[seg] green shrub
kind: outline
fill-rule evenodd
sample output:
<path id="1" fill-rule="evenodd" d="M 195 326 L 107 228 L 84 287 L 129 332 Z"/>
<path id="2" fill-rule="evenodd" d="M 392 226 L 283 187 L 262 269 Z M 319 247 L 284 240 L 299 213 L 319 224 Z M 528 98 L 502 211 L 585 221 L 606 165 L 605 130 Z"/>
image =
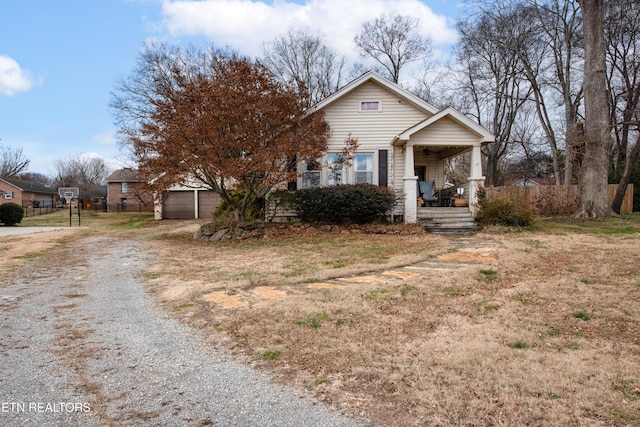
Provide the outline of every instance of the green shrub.
<path id="1" fill-rule="evenodd" d="M 334 223 L 338 224 L 345 223 L 365 224 L 370 223 L 382 218 L 389 213 L 398 202 L 398 198 L 392 189 L 368 184 L 355 184 L 305 189 L 296 191 L 295 208 L 298 216 L 302 221 L 309 222 Z"/>
<path id="2" fill-rule="evenodd" d="M 270 193 L 269 198 L 277 201 L 276 203 L 284 208 L 289 209 L 295 209 L 296 192 L 289 190 L 277 190 Z"/>
<path id="3" fill-rule="evenodd" d="M 534 213 L 530 208 L 520 207 L 516 207 L 512 201 L 499 195 L 496 199 L 490 200 L 485 197 L 479 198 L 479 209 L 476 215 L 476 222 L 481 226 L 492 225 L 515 226 L 527 226 L 532 224 L 534 219 Z"/>
<path id="4" fill-rule="evenodd" d="M 24 214 L 23 207 L 15 203 L 6 203 L 0 205 L 0 223 L 3 223 L 8 226 L 12 226 L 21 222 Z"/>
<path id="5" fill-rule="evenodd" d="M 265 198 L 260 198 L 247 209 L 247 219 L 251 220 L 262 219 L 264 215 Z M 231 206 L 227 201 L 223 199 L 216 209 L 213 215 L 214 219 L 220 219 L 233 218 L 233 211 Z M 244 191 L 238 191 L 231 193 L 231 196 L 236 203 L 240 204 L 243 200 L 245 196 Z"/>

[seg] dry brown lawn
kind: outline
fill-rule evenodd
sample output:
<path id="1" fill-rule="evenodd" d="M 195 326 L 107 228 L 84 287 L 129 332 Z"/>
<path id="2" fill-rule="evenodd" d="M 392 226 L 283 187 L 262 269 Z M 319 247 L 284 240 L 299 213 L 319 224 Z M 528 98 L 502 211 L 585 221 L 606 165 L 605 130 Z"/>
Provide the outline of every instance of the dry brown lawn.
<path id="1" fill-rule="evenodd" d="M 213 344 L 229 348 L 256 366 L 269 370 L 279 382 L 291 384 L 352 415 L 366 417 L 378 425 L 571 425 L 640 425 L 640 225 L 637 219 L 632 226 L 586 233 L 571 225 L 514 233 L 495 228 L 470 238 L 448 238 L 431 235 L 407 236 L 356 233 L 344 234 L 315 233 L 238 243 L 195 242 L 176 232 L 148 242 L 146 248 L 156 255 L 147 277 L 156 297 L 182 319 L 203 330 Z"/>
<path id="2" fill-rule="evenodd" d="M 544 221 L 535 229 L 517 232 L 500 229 L 486 230 L 470 238 L 449 238 L 431 235 L 370 234 L 360 231 L 338 234 L 303 228 L 260 240 L 237 242 L 203 242 L 190 239 L 199 223 L 165 221 L 122 233 L 145 236 L 144 247 L 152 255 L 146 277 L 152 295 L 174 315 L 200 329 L 213 345 L 230 350 L 240 359 L 272 373 L 276 380 L 293 386 L 298 393 L 310 394 L 351 415 L 365 417 L 375 425 L 492 426 L 550 425 L 577 426 L 640 426 L 640 216 L 629 219 L 590 223 Z"/>
<path id="3" fill-rule="evenodd" d="M 18 266 L 22 265 L 26 260 L 38 258 L 54 248 L 64 243 L 68 238 L 76 233 L 78 229 L 67 229 L 69 230 L 52 231 L 26 235 L 19 235 L 4 237 L 0 241 L 0 272 L 9 274 Z"/>

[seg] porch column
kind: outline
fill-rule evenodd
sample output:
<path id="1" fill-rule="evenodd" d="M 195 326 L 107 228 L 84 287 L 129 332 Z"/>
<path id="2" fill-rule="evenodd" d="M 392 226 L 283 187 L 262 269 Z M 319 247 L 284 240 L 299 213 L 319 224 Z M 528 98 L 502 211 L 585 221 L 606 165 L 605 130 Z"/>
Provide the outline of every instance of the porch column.
<path id="1" fill-rule="evenodd" d="M 417 182 L 418 178 L 415 174 L 414 169 L 414 159 L 413 146 L 407 144 L 405 147 L 405 156 L 404 175 L 403 179 L 404 183 L 404 192 L 405 196 L 404 211 L 404 223 L 417 223 Z"/>
<path id="2" fill-rule="evenodd" d="M 469 208 L 474 215 L 478 209 L 477 190 L 484 185 L 485 178 L 482 174 L 481 145 L 474 145 L 471 152 L 471 159 L 468 194 Z"/>

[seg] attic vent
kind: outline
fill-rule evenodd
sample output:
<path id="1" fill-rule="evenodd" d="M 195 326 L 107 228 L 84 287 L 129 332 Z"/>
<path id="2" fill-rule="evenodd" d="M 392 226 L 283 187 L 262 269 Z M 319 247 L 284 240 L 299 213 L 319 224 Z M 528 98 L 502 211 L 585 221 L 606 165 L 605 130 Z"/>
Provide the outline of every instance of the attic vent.
<path id="1" fill-rule="evenodd" d="M 378 100 L 368 100 L 366 101 L 360 101 L 359 108 L 360 111 L 365 112 L 380 112 L 382 109 L 382 102 Z"/>

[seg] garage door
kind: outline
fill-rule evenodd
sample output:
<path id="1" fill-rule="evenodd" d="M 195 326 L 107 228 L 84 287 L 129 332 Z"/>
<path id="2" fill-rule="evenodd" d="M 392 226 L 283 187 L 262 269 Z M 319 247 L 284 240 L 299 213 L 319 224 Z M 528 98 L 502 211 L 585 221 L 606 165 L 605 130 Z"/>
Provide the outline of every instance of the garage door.
<path id="1" fill-rule="evenodd" d="M 198 203 L 199 217 L 200 219 L 211 220 L 214 212 L 221 202 L 221 199 L 219 194 L 213 191 L 198 191 Z"/>
<path id="2" fill-rule="evenodd" d="M 172 191 L 165 193 L 165 198 L 163 206 L 163 219 L 194 219 L 194 191 Z"/>

